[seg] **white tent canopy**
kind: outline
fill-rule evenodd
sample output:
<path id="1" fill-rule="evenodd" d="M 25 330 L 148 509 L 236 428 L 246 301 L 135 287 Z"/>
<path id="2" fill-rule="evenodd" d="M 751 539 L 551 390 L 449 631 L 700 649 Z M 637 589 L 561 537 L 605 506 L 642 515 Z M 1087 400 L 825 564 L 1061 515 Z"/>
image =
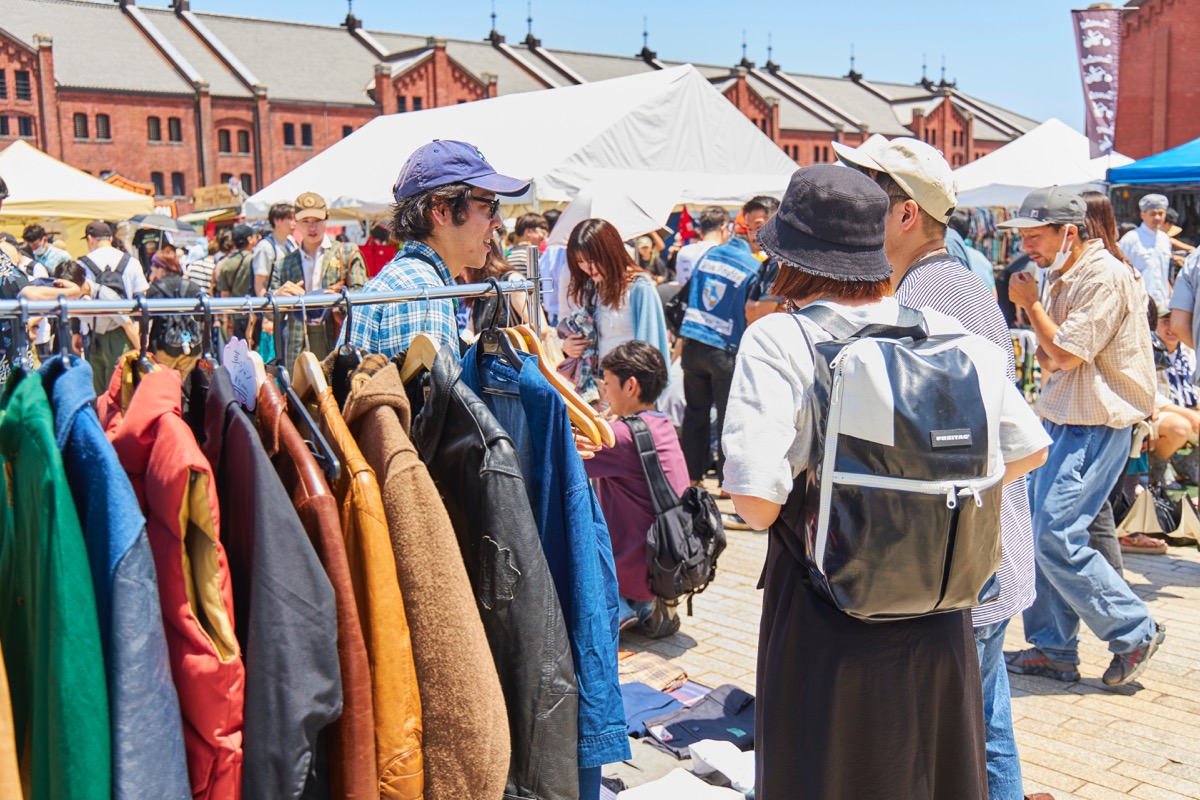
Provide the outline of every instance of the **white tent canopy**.
<path id="1" fill-rule="evenodd" d="M 648 187 L 635 199 L 624 189 L 625 181 L 603 180 L 585 186 L 564 210 L 548 239 L 547 244 L 566 246 L 571 232 L 580 222 L 592 218 L 604 219 L 614 225 L 623 240 L 629 241 L 641 235 L 662 229 L 675 205 L 674 197 L 660 191 L 655 196 L 654 187 Z"/>
<path id="2" fill-rule="evenodd" d="M 433 139 L 457 139 L 477 145 L 499 172 L 533 181 L 530 192 L 513 202 L 570 201 L 586 186 L 599 182 L 621 181 L 631 198 L 645 192 L 656 198 L 664 194 L 677 203 L 739 205 L 755 194 L 781 195 L 797 166 L 690 64 L 652 73 L 556 89 L 518 94 L 446 107 L 377 118 L 249 198 L 245 210 L 250 218 L 265 217 L 272 202 L 290 201 L 306 190 L 324 195 L 336 219 L 385 215 L 392 201 L 391 187 L 408 154 Z"/>
<path id="3" fill-rule="evenodd" d="M 954 171 L 957 183 L 959 207 L 1018 206 L 1031 190 L 1056 184 L 1075 191 L 1103 188 L 1107 168 L 1131 164 L 1131 159 L 1117 153 L 1092 160 L 1087 137 L 1057 119 L 1051 118 L 1026 134 L 991 153 Z"/>
<path id="4" fill-rule="evenodd" d="M 57 160 L 19 139 L 0 152 L 0 174 L 8 185 L 9 195 L 0 209 L 0 219 L 98 219 L 119 220 L 154 212 L 153 198 L 133 193 L 107 183 Z"/>

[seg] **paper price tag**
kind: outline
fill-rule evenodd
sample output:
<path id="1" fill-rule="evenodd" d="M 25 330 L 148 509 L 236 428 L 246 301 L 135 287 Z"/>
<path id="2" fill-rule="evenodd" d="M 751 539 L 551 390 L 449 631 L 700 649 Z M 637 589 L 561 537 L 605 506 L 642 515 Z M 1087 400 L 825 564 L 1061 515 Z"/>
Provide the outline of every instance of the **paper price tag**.
<path id="1" fill-rule="evenodd" d="M 232 338 L 226 345 L 223 351 L 223 363 L 230 372 L 233 387 L 238 401 L 246 410 L 251 412 L 255 410 L 257 393 L 258 388 L 253 361 L 250 356 L 248 344 L 244 339 Z"/>

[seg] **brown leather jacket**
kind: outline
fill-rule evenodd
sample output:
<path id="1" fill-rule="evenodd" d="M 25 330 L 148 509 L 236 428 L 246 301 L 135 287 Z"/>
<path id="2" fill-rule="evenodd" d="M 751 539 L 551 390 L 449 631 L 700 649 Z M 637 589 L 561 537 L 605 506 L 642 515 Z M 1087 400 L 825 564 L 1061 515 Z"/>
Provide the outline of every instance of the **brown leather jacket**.
<path id="1" fill-rule="evenodd" d="M 373 709 L 369 661 L 357 610 L 336 501 L 319 466 L 287 413 L 284 399 L 271 379 L 259 386 L 255 419 L 264 446 L 292 499 L 298 515 L 327 573 L 334 592 L 337 615 L 337 643 L 343 694 L 343 714 L 329 730 L 330 797 L 363 800 L 378 796 Z"/>
<path id="2" fill-rule="evenodd" d="M 352 380 L 352 388 L 344 410 L 345 419 L 380 482 L 397 571 L 408 614 L 423 714 L 426 800 L 499 800 L 503 794 L 510 760 L 509 726 L 503 695 L 457 541 L 441 499 L 407 434 L 411 421 L 410 407 L 397 367 L 382 356 L 367 356 Z"/>
<path id="3" fill-rule="evenodd" d="M 344 420 L 331 390 L 327 389 L 317 398 L 320 425 L 341 465 L 341 474 L 333 488 L 340 504 L 342 532 L 359 615 L 371 668 L 379 797 L 388 800 L 422 800 L 424 793 L 421 704 L 408 622 L 393 555 L 384 505 L 376 475 L 363 457 Z"/>

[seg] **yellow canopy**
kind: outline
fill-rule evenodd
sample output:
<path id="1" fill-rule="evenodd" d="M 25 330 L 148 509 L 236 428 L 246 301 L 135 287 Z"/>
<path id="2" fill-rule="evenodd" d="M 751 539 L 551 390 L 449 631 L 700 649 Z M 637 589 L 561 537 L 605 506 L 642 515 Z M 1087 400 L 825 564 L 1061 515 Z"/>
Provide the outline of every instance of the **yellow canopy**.
<path id="1" fill-rule="evenodd" d="M 8 187 L 9 195 L 0 208 L 0 229 L 18 236 L 25 225 L 41 224 L 52 232 L 61 232 L 69 236 L 67 243 L 73 254 L 75 249 L 86 252 L 81 243 L 75 246 L 82 235 L 82 229 L 88 221 L 98 219 L 117 221 L 154 211 L 154 198 L 136 194 L 109 184 L 48 155 L 24 141 L 17 140 L 0 152 L 0 173 Z"/>

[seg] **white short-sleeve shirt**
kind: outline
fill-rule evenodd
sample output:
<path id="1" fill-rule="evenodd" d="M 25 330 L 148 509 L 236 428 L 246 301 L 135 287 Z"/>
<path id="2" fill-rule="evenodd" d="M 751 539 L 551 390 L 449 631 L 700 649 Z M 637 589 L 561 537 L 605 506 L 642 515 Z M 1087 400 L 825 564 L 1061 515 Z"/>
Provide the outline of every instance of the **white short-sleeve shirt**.
<path id="1" fill-rule="evenodd" d="M 744 336 L 738 352 L 721 441 L 726 458 L 723 488 L 732 494 L 753 496 L 783 505 L 792 490 L 795 477 L 811 466 L 814 367 L 811 353 L 793 314 L 772 314 L 752 324 Z M 1028 456 L 1049 445 L 1051 440 L 1016 386 L 1007 381 L 1000 426 L 1001 452 L 1005 464 Z M 820 301 L 857 326 L 897 323 L 900 305 L 891 296 L 873 304 L 853 307 Z M 966 332 L 958 320 L 926 307 L 922 311 L 931 335 Z M 833 338 L 809 319 L 798 318 L 814 342 Z M 1003 373 L 1006 364 L 998 358 L 995 368 Z"/>

